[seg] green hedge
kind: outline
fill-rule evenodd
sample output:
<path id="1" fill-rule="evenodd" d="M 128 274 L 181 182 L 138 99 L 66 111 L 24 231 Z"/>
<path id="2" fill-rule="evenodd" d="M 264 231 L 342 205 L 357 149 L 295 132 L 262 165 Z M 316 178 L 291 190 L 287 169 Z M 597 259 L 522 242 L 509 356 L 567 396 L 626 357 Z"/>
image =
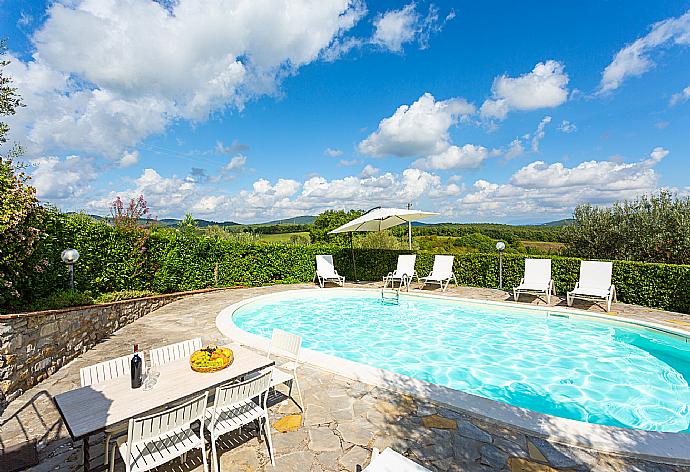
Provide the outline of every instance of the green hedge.
<path id="1" fill-rule="evenodd" d="M 626 261 L 613 261 L 613 283 L 617 286 L 618 300 L 627 303 L 686 313 L 690 313 L 690 265 L 675 265 Z M 455 254 L 454 270 L 460 285 L 479 287 L 498 287 L 499 269 L 499 258 L 497 254 Z M 410 253 L 407 251 L 356 250 L 357 276 L 363 280 L 377 280 L 386 272 L 395 268 L 398 254 Z M 552 257 L 552 274 L 558 294 L 562 296 L 574 287 L 579 277 L 580 258 Z M 503 286 L 508 288 L 518 285 L 524 273 L 524 261 L 527 256 L 521 255 L 503 254 Z M 339 271 L 352 279 L 351 257 L 348 250 L 341 250 L 335 256 L 335 263 Z M 416 270 L 420 276 L 425 275 L 431 270 L 434 254 L 421 252 L 417 256 Z"/>
<path id="2" fill-rule="evenodd" d="M 351 281 L 354 275 L 349 248 L 316 245 L 306 246 L 257 243 L 242 243 L 199 236 L 194 233 L 168 229 L 154 229 L 141 247 L 141 236 L 77 216 L 60 218 L 54 222 L 40 249 L 42 256 L 52 263 L 41 273 L 28 272 L 21 288 L 21 305 L 29 306 L 34 302 L 66 289 L 68 273 L 66 267 L 60 260 L 60 250 L 73 246 L 82 254 L 75 268 L 75 289 L 95 294 L 128 290 L 151 290 L 157 292 L 183 291 L 220 286 L 307 282 L 313 279 L 315 254 L 333 254 L 336 268 Z M 620 300 L 629 303 L 690 313 L 690 266 L 622 261 L 614 261 L 613 280 L 617 287 Z M 469 253 L 455 255 L 455 272 L 461 285 L 481 287 L 498 287 L 498 254 Z M 357 278 L 361 280 L 380 280 L 385 273 L 395 268 L 398 255 L 409 251 L 356 249 Z M 577 282 L 580 259 L 552 256 L 552 271 L 558 293 L 562 295 Z M 517 285 L 524 272 L 524 255 L 504 254 L 504 288 Z M 432 267 L 434 253 L 418 252 L 416 272 L 425 276 Z"/>

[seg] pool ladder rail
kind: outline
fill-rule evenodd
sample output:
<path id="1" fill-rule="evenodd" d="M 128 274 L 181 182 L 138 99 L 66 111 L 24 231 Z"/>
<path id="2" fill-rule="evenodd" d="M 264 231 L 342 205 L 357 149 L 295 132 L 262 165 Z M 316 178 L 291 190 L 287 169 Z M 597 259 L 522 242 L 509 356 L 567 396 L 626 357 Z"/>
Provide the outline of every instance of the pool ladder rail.
<path id="1" fill-rule="evenodd" d="M 382 303 L 386 303 L 399 304 L 400 293 L 400 289 L 391 289 L 381 288 L 381 299 Z"/>

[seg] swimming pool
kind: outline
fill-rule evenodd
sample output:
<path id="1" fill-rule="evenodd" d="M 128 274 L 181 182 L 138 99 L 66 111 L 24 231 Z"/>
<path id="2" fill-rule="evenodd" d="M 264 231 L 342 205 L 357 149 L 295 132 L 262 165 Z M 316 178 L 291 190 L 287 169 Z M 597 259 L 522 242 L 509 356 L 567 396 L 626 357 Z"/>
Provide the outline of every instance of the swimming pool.
<path id="1" fill-rule="evenodd" d="M 576 315 L 501 305 L 436 298 L 401 295 L 399 303 L 382 302 L 380 291 L 304 291 L 281 294 L 245 304 L 234 311 L 233 323 L 242 330 L 268 338 L 275 327 L 301 335 L 306 348 L 538 412 L 590 423 L 661 432 L 690 432 L 690 347 L 685 338 L 645 327 Z"/>

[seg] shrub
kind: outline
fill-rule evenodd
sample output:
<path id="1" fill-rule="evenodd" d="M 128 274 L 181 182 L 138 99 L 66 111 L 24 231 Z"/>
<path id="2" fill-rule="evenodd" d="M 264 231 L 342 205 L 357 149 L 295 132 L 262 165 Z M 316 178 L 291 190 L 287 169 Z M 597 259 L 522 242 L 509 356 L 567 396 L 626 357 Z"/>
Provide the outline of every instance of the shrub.
<path id="1" fill-rule="evenodd" d="M 28 185 L 29 178 L 20 168 L 19 170 L 10 157 L 6 159 L 0 156 L 0 305 L 12 303 L 12 301 L 21 297 L 23 285 L 27 272 L 42 272 L 45 268 L 46 261 L 36 254 L 37 246 L 43 235 L 41 229 L 43 225 L 44 219 L 48 217 L 46 210 L 40 206 L 36 197 L 34 188 Z"/>
<path id="2" fill-rule="evenodd" d="M 643 196 L 633 200 L 618 202 L 610 207 L 597 207 L 587 204 L 578 206 L 574 213 L 575 223 L 567 227 L 564 233 L 567 241 L 567 255 L 589 258 L 602 258 L 683 264 L 690 263 L 690 197 L 679 197 L 667 191 L 662 191 L 657 194 Z"/>
<path id="3" fill-rule="evenodd" d="M 57 292 L 43 299 L 37 301 L 31 305 L 31 310 L 35 311 L 59 309 L 75 306 L 93 305 L 94 300 L 90 292 L 79 292 L 75 290 L 66 290 Z"/>
<path id="4" fill-rule="evenodd" d="M 121 291 L 105 293 L 98 295 L 95 299 L 95 303 L 108 303 L 118 301 L 140 298 L 148 297 L 158 295 L 154 292 L 149 290 L 123 290 Z"/>

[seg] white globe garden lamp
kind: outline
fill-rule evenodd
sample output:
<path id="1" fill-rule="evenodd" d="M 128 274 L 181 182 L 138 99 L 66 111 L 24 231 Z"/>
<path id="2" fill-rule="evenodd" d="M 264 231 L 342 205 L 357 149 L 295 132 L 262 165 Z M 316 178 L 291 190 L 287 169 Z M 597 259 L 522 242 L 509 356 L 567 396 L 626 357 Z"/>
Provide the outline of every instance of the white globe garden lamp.
<path id="1" fill-rule="evenodd" d="M 503 241 L 499 241 L 496 245 L 496 248 L 499 252 L 499 289 L 501 290 L 503 289 L 502 278 L 502 254 L 506 247 L 505 243 Z"/>
<path id="2" fill-rule="evenodd" d="M 62 251 L 61 258 L 64 263 L 68 265 L 69 269 L 69 285 L 71 291 L 74 287 L 74 265 L 79 258 L 80 257 L 79 252 L 75 249 L 67 249 Z"/>

